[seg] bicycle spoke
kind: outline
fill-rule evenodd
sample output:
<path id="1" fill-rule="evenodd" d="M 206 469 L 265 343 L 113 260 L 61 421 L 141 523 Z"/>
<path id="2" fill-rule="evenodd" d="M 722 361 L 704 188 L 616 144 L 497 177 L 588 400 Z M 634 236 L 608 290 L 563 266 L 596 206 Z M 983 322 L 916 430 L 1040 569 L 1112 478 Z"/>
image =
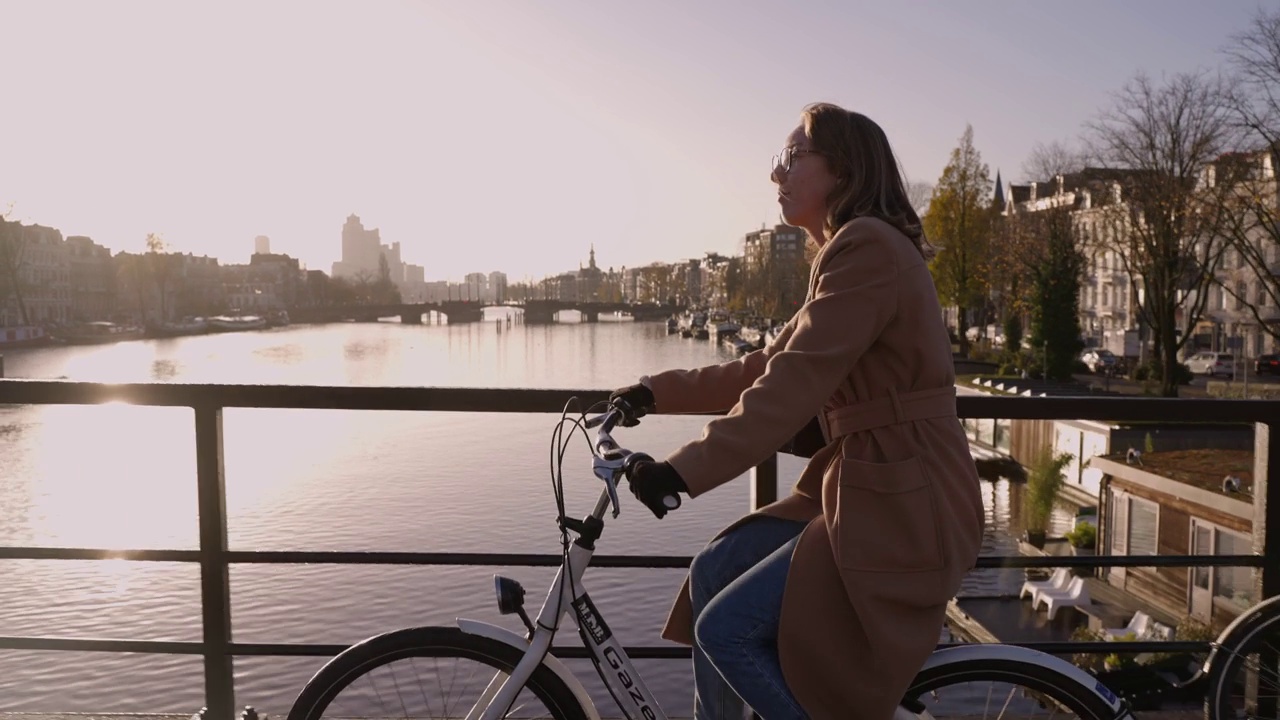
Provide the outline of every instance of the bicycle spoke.
<path id="1" fill-rule="evenodd" d="M 972 681 L 932 689 L 921 699 L 930 717 L 940 720 L 1039 720 L 1044 717 L 1048 720 L 1078 718 L 1077 714 L 1038 690 L 1007 682 L 987 681 Z"/>
<path id="2" fill-rule="evenodd" d="M 473 713 L 476 718 L 506 677 L 505 673 L 498 672 L 480 663 L 458 658 L 432 658 L 430 665 L 419 665 L 414 658 L 407 658 L 375 669 L 349 685 L 332 701 L 323 717 L 330 720 L 402 718 L 408 720 L 461 720 Z M 529 690 L 522 690 L 506 717 L 511 718 L 547 718 L 552 716 Z M 464 662 L 469 668 L 459 667 Z"/>

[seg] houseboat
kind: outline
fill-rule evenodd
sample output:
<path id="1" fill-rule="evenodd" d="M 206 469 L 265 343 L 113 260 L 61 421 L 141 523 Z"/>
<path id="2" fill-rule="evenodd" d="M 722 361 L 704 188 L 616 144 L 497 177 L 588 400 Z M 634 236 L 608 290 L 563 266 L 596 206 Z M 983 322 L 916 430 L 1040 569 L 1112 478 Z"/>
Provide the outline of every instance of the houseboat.
<path id="1" fill-rule="evenodd" d="M 129 325 L 119 325 L 115 323 L 106 321 L 95 321 L 91 322 L 70 324 L 53 330 L 55 338 L 69 344 L 81 345 L 106 344 L 141 339 L 145 337 L 146 331 L 141 327 Z"/>
<path id="2" fill-rule="evenodd" d="M 161 323 L 150 328 L 148 332 L 149 336 L 158 338 L 177 337 L 202 334 L 208 332 L 209 327 L 207 319 L 201 317 L 187 317 L 178 321 Z"/>
<path id="3" fill-rule="evenodd" d="M 257 315 L 240 315 L 236 314 L 210 317 L 208 323 L 210 332 L 234 332 L 261 329 L 267 327 L 267 319 Z"/>
<path id="4" fill-rule="evenodd" d="M 0 327 L 0 350 L 30 347 L 39 347 L 52 344 L 55 340 L 40 327 L 32 326 L 17 326 L 15 327 Z"/>
<path id="5" fill-rule="evenodd" d="M 1191 449 L 1134 454 L 1129 452 L 1093 458 L 1091 465 L 1102 473 L 1098 547 L 1110 555 L 1247 555 L 1253 553 L 1253 452 L 1245 450 L 1215 449 Z M 1190 617 L 1220 630 L 1258 600 L 1251 567 L 1180 568 L 1113 568 L 1105 570 L 1105 582 L 1161 610 L 1179 617 Z"/>

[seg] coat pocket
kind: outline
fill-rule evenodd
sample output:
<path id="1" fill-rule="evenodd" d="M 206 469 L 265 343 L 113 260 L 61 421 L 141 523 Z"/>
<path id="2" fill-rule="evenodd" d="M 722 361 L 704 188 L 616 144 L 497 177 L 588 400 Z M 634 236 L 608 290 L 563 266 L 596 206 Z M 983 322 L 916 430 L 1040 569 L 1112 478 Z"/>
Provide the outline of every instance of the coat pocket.
<path id="1" fill-rule="evenodd" d="M 837 504 L 839 561 L 842 568 L 851 571 L 896 573 L 934 571 L 944 568 L 936 500 L 931 481 L 919 457 L 882 464 L 852 459 L 841 459 Z"/>

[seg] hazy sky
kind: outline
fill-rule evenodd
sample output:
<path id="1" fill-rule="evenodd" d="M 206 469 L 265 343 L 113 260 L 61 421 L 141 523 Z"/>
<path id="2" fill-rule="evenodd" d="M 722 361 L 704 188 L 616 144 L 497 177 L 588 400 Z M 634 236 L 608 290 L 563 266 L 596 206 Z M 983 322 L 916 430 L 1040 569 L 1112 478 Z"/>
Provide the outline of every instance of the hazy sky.
<path id="1" fill-rule="evenodd" d="M 0 212 L 12 203 L 12 217 L 86 235 L 115 249 L 142 250 L 147 232 L 160 232 L 174 249 L 246 263 L 255 235 L 270 235 L 272 247 L 326 272 L 340 253 L 340 228 L 350 212 L 402 245 L 404 260 L 425 265 L 428 279 L 460 279 L 465 272 L 504 270 L 515 280 L 576 268 L 594 242 L 600 266 L 630 266 L 733 251 L 744 232 L 778 219 L 768 165 L 807 102 L 826 100 L 865 112 L 884 126 L 911 180 L 935 181 L 968 122 L 984 159 L 1007 178 L 1021 179 L 1020 166 L 1036 141 L 1070 140 L 1122 84 L 1141 68 L 1154 74 L 1222 66 L 1221 48 L 1254 14 L 1260 3 L 1246 0 L 1077 2 L 907 1 L 766 2 L 687 0 L 272 2 L 72 2 L 0 0 L 0 104 Z"/>

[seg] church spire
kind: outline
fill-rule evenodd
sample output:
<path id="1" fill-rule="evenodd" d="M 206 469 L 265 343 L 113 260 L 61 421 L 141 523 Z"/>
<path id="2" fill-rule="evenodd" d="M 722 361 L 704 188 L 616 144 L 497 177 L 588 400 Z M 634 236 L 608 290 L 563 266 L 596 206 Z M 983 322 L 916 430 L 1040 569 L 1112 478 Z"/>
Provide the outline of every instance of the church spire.
<path id="1" fill-rule="evenodd" d="M 596 263 L 594 249 L 594 243 L 592 243 L 590 247 L 589 262 L 589 269 L 596 269 Z"/>

